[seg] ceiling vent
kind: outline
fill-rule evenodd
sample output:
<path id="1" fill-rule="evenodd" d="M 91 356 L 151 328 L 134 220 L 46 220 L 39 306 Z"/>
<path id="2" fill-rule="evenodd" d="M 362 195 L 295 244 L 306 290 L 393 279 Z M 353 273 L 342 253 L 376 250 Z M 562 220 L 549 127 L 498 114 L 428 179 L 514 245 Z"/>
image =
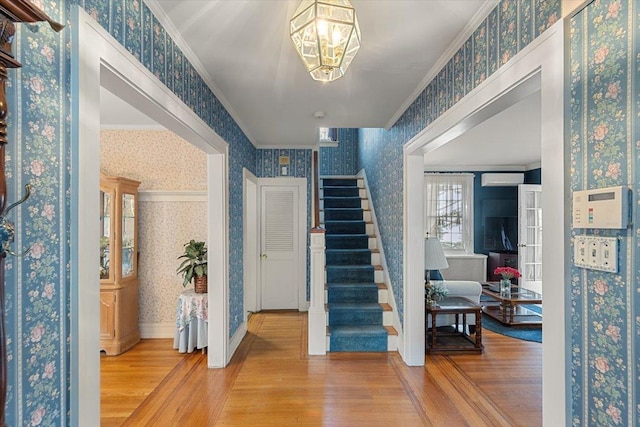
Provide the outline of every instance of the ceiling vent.
<path id="1" fill-rule="evenodd" d="M 488 186 L 516 186 L 524 183 L 524 173 L 483 173 L 481 176 L 481 184 L 483 187 Z"/>

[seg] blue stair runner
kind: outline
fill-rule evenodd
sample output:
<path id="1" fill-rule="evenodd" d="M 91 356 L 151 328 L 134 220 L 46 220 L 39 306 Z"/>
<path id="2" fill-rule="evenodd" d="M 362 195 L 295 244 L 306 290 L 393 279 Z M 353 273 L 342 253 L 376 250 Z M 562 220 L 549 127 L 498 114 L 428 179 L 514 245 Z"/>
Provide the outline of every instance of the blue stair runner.
<path id="1" fill-rule="evenodd" d="M 323 179 L 324 210 L 326 249 L 326 264 L 330 337 L 330 352 L 372 352 L 387 351 L 387 330 L 383 327 L 382 307 L 378 302 L 378 289 L 374 279 L 374 268 L 371 264 L 371 252 L 368 248 L 369 237 L 366 233 L 366 225 L 363 218 L 363 211 L 356 179 Z"/>

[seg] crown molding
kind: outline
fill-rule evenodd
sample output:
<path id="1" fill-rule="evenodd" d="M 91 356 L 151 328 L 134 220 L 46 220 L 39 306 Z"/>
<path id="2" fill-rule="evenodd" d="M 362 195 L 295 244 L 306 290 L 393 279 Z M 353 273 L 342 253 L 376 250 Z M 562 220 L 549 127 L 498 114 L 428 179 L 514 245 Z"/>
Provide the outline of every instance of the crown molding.
<path id="1" fill-rule="evenodd" d="M 159 4 L 158 0 L 145 0 L 145 3 L 164 28 L 167 33 L 173 40 L 177 47 L 180 48 L 184 55 L 201 77 L 205 83 L 235 121 L 252 144 L 256 146 L 255 138 L 251 135 L 247 128 L 222 92 L 217 86 L 211 76 L 187 43 L 182 37 L 180 33 L 173 23 L 165 13 Z"/>
<path id="2" fill-rule="evenodd" d="M 472 35 L 478 27 L 487 17 L 495 7 L 499 4 L 499 0 L 487 0 L 484 4 L 467 24 L 433 66 L 411 94 L 386 124 L 384 129 L 389 130 L 425 89 L 455 54 Z"/>

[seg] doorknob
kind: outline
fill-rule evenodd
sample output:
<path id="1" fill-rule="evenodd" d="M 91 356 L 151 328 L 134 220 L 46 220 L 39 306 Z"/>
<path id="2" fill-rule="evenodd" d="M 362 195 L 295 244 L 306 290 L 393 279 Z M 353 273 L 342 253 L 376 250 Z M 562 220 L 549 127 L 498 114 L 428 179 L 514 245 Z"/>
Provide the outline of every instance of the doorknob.
<path id="1" fill-rule="evenodd" d="M 267 254 L 262 254 L 261 257 L 261 259 L 266 259 L 268 258 Z"/>

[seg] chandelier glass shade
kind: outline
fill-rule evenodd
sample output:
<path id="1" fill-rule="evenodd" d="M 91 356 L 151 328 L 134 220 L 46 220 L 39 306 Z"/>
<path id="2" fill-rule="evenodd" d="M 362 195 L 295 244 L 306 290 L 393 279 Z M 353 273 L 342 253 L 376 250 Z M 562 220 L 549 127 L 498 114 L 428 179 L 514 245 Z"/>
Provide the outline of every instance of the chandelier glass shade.
<path id="1" fill-rule="evenodd" d="M 294 45 L 313 79 L 321 81 L 333 81 L 343 76 L 356 54 L 361 45 L 361 36 L 355 10 L 349 0 L 303 0 L 290 22 L 290 35 Z"/>

